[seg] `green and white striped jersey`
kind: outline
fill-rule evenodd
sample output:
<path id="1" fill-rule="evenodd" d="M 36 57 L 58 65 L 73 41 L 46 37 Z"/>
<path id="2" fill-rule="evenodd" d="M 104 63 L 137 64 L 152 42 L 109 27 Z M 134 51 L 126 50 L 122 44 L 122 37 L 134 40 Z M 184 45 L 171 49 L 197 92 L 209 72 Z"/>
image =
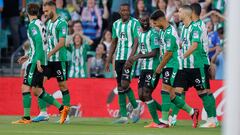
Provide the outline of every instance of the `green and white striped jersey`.
<path id="1" fill-rule="evenodd" d="M 73 44 L 72 44 L 67 48 L 71 53 L 71 59 L 72 57 L 70 64 L 69 77 L 74 78 L 86 78 L 87 76 L 87 62 L 86 64 L 87 58 L 87 52 L 90 48 L 88 44 L 83 44 L 79 47 L 77 47 Z"/>
<path id="2" fill-rule="evenodd" d="M 162 30 L 162 28 L 159 33 L 160 37 L 160 49 L 161 59 L 167 51 L 173 53 L 171 58 L 169 60 L 165 67 L 166 68 L 171 68 L 182 69 L 182 60 L 179 56 L 179 47 L 180 39 L 179 39 L 177 30 L 170 24 L 169 25 L 166 30 Z"/>
<path id="3" fill-rule="evenodd" d="M 140 27 L 140 24 L 138 20 L 134 18 L 131 17 L 129 20 L 129 21 L 123 23 L 121 19 L 118 20 L 114 22 L 112 30 L 112 38 L 116 38 L 118 39 L 116 51 L 116 60 L 127 60 L 130 55 L 134 42 L 134 38 L 137 38 Z"/>
<path id="4" fill-rule="evenodd" d="M 197 24 L 202 32 L 201 37 L 203 43 L 202 52 L 202 59 L 204 64 L 209 65 L 210 65 L 210 62 L 208 56 L 209 41 L 208 38 L 207 29 L 205 24 L 200 18 L 199 20 L 194 23 Z"/>
<path id="5" fill-rule="evenodd" d="M 66 21 L 60 17 L 59 17 L 53 22 L 52 23 L 51 18 L 47 23 L 47 31 L 48 43 L 48 47 L 47 51 L 48 53 L 59 43 L 59 39 L 61 38 L 65 38 L 65 43 L 66 41 L 66 37 L 68 33 L 68 25 Z M 65 46 L 63 47 L 49 58 L 49 61 L 53 62 L 60 61 L 67 61 L 67 51 Z"/>
<path id="6" fill-rule="evenodd" d="M 198 25 L 193 22 L 190 22 L 192 23 L 188 26 L 183 26 L 182 33 L 181 32 L 182 49 L 183 54 L 185 54 L 190 47 L 191 47 L 193 42 L 197 42 L 198 43 L 198 47 L 197 48 L 193 53 L 183 60 L 183 64 L 182 62 L 184 68 L 202 68 L 204 64 L 203 65 L 202 56 L 202 52 L 203 42 L 201 38 L 202 32 L 198 26 Z"/>
<path id="7" fill-rule="evenodd" d="M 30 42 L 30 50 L 28 54 L 29 58 L 29 63 L 35 63 L 39 60 L 41 63 L 41 65 L 47 65 L 47 44 L 46 33 L 46 29 L 43 23 L 38 19 L 34 19 L 29 23 L 27 31 L 28 38 Z"/>
<path id="8" fill-rule="evenodd" d="M 139 34 L 138 41 L 140 53 L 145 54 L 147 54 L 151 52 L 155 49 L 159 48 L 159 40 L 158 33 L 153 29 L 151 29 L 145 32 L 140 32 Z M 159 63 L 159 55 L 158 53 L 155 57 L 147 58 L 140 59 L 142 60 L 141 66 L 141 70 L 155 70 L 157 67 Z"/>

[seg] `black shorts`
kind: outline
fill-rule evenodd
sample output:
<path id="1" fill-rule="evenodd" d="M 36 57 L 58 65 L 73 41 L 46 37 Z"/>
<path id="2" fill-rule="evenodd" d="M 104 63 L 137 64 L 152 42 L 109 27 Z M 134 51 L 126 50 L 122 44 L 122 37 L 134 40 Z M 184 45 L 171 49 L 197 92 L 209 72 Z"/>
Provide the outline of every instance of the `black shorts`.
<path id="1" fill-rule="evenodd" d="M 205 90 L 205 76 L 204 69 L 202 68 L 196 68 L 192 69 L 188 68 L 184 68 L 186 69 L 180 70 L 179 75 L 177 75 L 177 83 L 175 83 L 175 87 L 181 87 L 185 89 L 186 90 L 191 87 L 194 86 L 195 89 L 198 90 Z"/>
<path id="2" fill-rule="evenodd" d="M 118 86 L 121 86 L 121 80 L 122 80 L 130 81 L 132 78 L 132 73 L 131 75 L 132 71 L 131 67 L 130 69 L 124 69 L 124 66 L 126 62 L 126 60 L 116 60 L 115 63 L 115 70 L 117 75 L 116 79 L 117 79 Z"/>
<path id="3" fill-rule="evenodd" d="M 206 65 L 205 63 L 204 67 L 205 77 L 205 87 L 206 89 L 210 89 L 210 65 Z"/>
<path id="4" fill-rule="evenodd" d="M 26 71 L 24 77 L 23 84 L 28 85 L 26 86 L 34 87 L 43 88 L 43 85 L 44 73 L 39 72 L 37 69 L 37 64 L 35 64 L 29 63 L 26 69 Z M 43 70 L 46 70 L 45 66 L 42 66 Z"/>
<path id="5" fill-rule="evenodd" d="M 162 72 L 163 84 L 164 84 L 174 87 L 175 80 L 177 75 L 178 69 L 174 68 L 164 68 Z"/>
<path id="6" fill-rule="evenodd" d="M 155 89 L 158 83 L 160 75 L 155 75 L 153 72 L 153 70 L 142 70 L 140 75 L 139 78 L 138 84 L 138 88 L 142 88 L 145 87 L 150 89 L 153 90 Z"/>
<path id="7" fill-rule="evenodd" d="M 49 79 L 52 77 L 56 77 L 58 82 L 65 81 L 68 79 L 68 62 L 48 62 L 48 64 L 46 68 L 46 72 L 45 70 L 44 75 L 45 76 Z"/>

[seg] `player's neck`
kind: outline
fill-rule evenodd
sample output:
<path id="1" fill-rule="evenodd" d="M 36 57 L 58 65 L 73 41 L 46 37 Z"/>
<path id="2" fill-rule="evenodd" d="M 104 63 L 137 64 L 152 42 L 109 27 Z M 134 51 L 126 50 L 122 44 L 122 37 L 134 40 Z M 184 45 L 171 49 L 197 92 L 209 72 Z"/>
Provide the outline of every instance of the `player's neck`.
<path id="1" fill-rule="evenodd" d="M 147 28 L 143 29 L 142 28 L 143 32 L 146 32 L 150 30 L 150 27 Z"/>
<path id="2" fill-rule="evenodd" d="M 167 22 L 166 22 L 163 27 L 164 31 L 165 30 L 169 27 L 170 24 Z"/>
<path id="3" fill-rule="evenodd" d="M 187 17 L 183 20 L 183 22 L 185 27 L 188 27 L 191 23 L 192 22 L 191 18 Z"/>
<path id="4" fill-rule="evenodd" d="M 197 16 L 193 16 L 192 19 L 195 23 L 197 21 L 201 18 Z"/>
<path id="5" fill-rule="evenodd" d="M 130 20 L 130 16 L 128 19 L 124 20 L 122 18 L 122 22 L 125 23 L 129 21 Z"/>
<path id="6" fill-rule="evenodd" d="M 29 16 L 29 20 L 30 22 L 38 18 L 36 17 L 38 16 Z"/>
<path id="7" fill-rule="evenodd" d="M 53 23 L 58 17 L 59 16 L 55 13 L 53 17 L 52 16 L 51 20 Z"/>

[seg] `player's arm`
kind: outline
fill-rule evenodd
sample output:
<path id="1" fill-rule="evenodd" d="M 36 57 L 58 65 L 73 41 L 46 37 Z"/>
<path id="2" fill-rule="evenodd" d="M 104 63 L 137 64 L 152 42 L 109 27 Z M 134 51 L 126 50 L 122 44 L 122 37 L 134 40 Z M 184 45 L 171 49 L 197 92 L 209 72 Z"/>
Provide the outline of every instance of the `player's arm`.
<path id="1" fill-rule="evenodd" d="M 197 49 L 199 44 L 201 41 L 201 35 L 202 31 L 196 26 L 197 27 L 192 26 L 194 27 L 191 33 L 190 32 L 191 36 L 190 34 L 191 41 L 190 41 L 192 44 L 189 49 L 184 53 L 186 54 L 183 54 L 183 57 L 184 59 L 188 57 Z"/>
<path id="2" fill-rule="evenodd" d="M 140 53 L 135 56 L 133 56 L 130 58 L 130 62 L 132 63 L 137 60 L 141 58 L 150 58 L 154 57 L 159 53 L 159 49 L 154 49 L 154 50 L 146 54 L 144 54 Z"/>
<path id="3" fill-rule="evenodd" d="M 56 28 L 58 31 L 58 35 L 57 35 L 59 38 L 59 40 L 57 44 L 48 54 L 48 58 L 49 58 L 63 47 L 65 46 L 66 38 L 68 32 L 67 29 L 68 27 L 66 22 L 62 22 L 62 24 L 61 22 L 57 28 Z"/>
<path id="4" fill-rule="evenodd" d="M 159 74 L 163 71 L 162 70 L 166 65 L 172 56 L 173 54 L 174 49 L 178 47 L 177 40 L 174 36 L 170 35 L 169 36 L 168 38 L 167 36 L 166 42 L 167 50 L 164 54 L 162 60 L 158 66 L 155 72 Z"/>

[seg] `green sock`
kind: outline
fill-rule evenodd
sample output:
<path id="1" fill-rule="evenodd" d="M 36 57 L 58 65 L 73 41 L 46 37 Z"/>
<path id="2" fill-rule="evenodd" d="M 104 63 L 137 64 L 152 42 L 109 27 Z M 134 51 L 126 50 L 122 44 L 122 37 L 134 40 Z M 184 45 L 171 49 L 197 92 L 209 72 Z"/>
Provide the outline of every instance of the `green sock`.
<path id="1" fill-rule="evenodd" d="M 211 104 L 211 100 L 209 96 L 207 95 L 209 94 L 202 94 L 198 96 L 201 98 L 201 99 L 203 103 L 204 109 L 206 110 L 208 118 L 213 117 L 212 107 L 211 109 L 212 105 Z"/>
<path id="2" fill-rule="evenodd" d="M 69 92 L 67 89 L 66 91 L 62 91 L 63 101 L 63 105 L 68 106 L 70 106 L 70 97 Z"/>
<path id="3" fill-rule="evenodd" d="M 176 95 L 176 97 L 172 100 L 172 104 L 173 103 L 180 109 L 182 109 L 191 115 L 195 112 L 191 111 L 194 109 L 192 108 L 187 104 L 186 103 L 183 99 Z"/>
<path id="4" fill-rule="evenodd" d="M 39 98 L 48 103 L 55 106 L 59 109 L 62 105 L 55 99 L 49 94 L 43 91 L 41 95 L 40 94 Z"/>
<path id="5" fill-rule="evenodd" d="M 156 108 L 158 111 L 162 111 L 162 106 L 155 100 L 154 99 L 155 106 L 156 104 Z"/>
<path id="6" fill-rule="evenodd" d="M 211 104 L 211 108 L 213 113 L 213 117 L 216 117 L 217 116 L 216 111 L 216 101 L 212 93 L 210 94 L 209 95 L 209 96 Z"/>
<path id="7" fill-rule="evenodd" d="M 121 117 L 127 117 L 126 103 L 126 97 L 125 93 L 118 93 L 119 98 L 118 99 L 119 104 L 120 108 L 120 113 Z"/>
<path id="8" fill-rule="evenodd" d="M 126 93 L 130 102 L 132 105 L 134 109 L 138 107 L 138 102 L 137 104 L 136 99 L 133 92 L 131 88 L 129 88 L 129 89 Z"/>
<path id="9" fill-rule="evenodd" d="M 38 105 L 40 109 L 41 112 L 46 112 L 47 104 L 46 102 L 39 98 L 38 99 Z M 44 93 L 45 91 L 45 89 L 43 88 Z"/>
<path id="10" fill-rule="evenodd" d="M 175 104 L 171 103 L 172 112 L 171 116 L 173 116 L 178 115 L 178 114 L 180 110 Z M 180 94 L 182 93 L 176 93 L 176 95 L 177 95 L 183 99 L 185 102 L 185 93 Z"/>
<path id="11" fill-rule="evenodd" d="M 47 103 L 43 100 L 39 98 L 38 99 L 38 105 L 40 109 L 41 112 L 46 112 Z"/>
<path id="12" fill-rule="evenodd" d="M 148 108 L 148 109 L 153 120 L 156 124 L 160 124 L 160 123 L 157 112 L 157 108 L 154 100 L 152 100 L 144 102 L 147 104 Z"/>
<path id="13" fill-rule="evenodd" d="M 170 104 L 171 103 L 170 98 L 170 94 L 169 93 L 165 91 L 161 91 L 162 101 L 162 120 L 164 121 L 168 121 L 169 114 Z"/>
<path id="14" fill-rule="evenodd" d="M 21 94 L 23 95 L 23 101 L 24 113 L 24 117 L 30 117 L 30 113 L 31 101 L 31 96 L 30 92 L 25 92 Z"/>

